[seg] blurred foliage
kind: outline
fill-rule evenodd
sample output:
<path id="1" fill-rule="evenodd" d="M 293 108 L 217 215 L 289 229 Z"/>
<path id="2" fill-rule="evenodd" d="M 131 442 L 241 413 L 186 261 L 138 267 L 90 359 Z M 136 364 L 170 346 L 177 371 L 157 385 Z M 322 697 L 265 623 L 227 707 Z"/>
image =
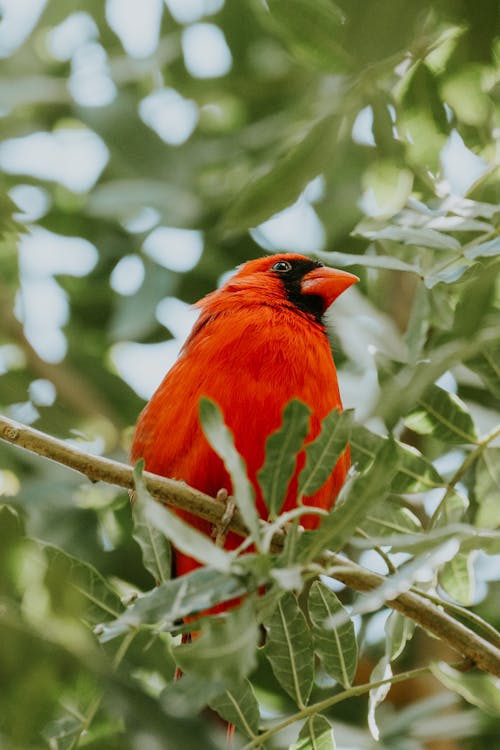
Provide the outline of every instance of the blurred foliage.
<path id="1" fill-rule="evenodd" d="M 47 461 L 0 444 L 0 682 L 0 747 L 9 750 L 36 748 L 223 748 L 219 727 L 202 712 L 208 704 L 237 726 L 239 745 L 258 746 L 257 732 L 354 685 L 433 662 L 432 673 L 404 682 L 321 708 L 312 716 L 269 737 L 265 747 L 334 748 L 332 727 L 339 747 L 402 750 L 486 750 L 498 735 L 498 696 L 488 675 L 463 674 L 441 663 L 456 656 L 405 618 L 340 586 L 335 597 L 326 579 L 310 584 L 312 554 L 329 545 L 387 573 L 445 599 L 450 614 L 491 640 L 500 623 L 498 422 L 500 390 L 499 133 L 500 45 L 497 1 L 444 0 L 403 3 L 392 0 L 235 0 L 156 4 L 161 13 L 158 42 L 150 54 L 133 56 L 112 12 L 113 2 L 47 0 L 23 41 L 3 54 L 0 70 L 0 407 L 5 414 L 93 450 L 125 459 L 131 428 L 144 401 L 121 375 L 113 354 L 128 341 L 147 347 L 180 334 L 176 312 L 166 322 L 157 305 L 167 296 L 192 304 L 238 263 L 277 249 L 309 251 L 332 265 L 352 268 L 363 282 L 333 306 L 333 344 L 347 406 L 355 407 L 356 424 L 341 424 L 343 440 L 349 432 L 356 471 L 330 523 L 276 560 L 264 551 L 236 562 L 217 556 L 182 589 L 154 566 L 169 559 L 158 515 L 138 510 L 133 520 L 127 496 L 108 486 L 93 485 Z M 233 58 L 225 75 L 197 76 L 189 73 L 186 32 L 199 21 L 221 28 Z M 144 101 L 164 89 L 177 92 L 197 115 L 192 134 L 180 138 L 148 125 Z M 159 262 L 148 249 L 148 238 L 160 226 L 202 231 L 204 253 L 193 268 L 179 248 L 175 262 Z M 178 618 L 264 584 L 268 592 L 224 617 L 203 618 L 199 641 L 180 646 Z M 25 242 L 42 229 L 51 232 L 49 246 L 59 238 L 84 238 L 97 253 L 85 272 L 71 264 L 72 245 L 64 245 L 56 264 L 48 251 Z M 318 239 L 295 237 L 289 211 L 281 215 L 282 241 L 276 243 L 263 222 L 297 202 L 295 209 L 314 213 L 322 228 Z M 69 179 L 66 171 L 92 169 L 82 142 L 94 133 L 106 160 L 83 185 Z M 125 258 L 133 258 L 145 275 L 130 293 L 119 293 L 112 274 Z M 66 354 L 47 355 L 48 314 L 56 302 L 64 308 L 55 328 Z M 16 143 L 29 154 L 27 136 L 44 133 L 30 162 L 13 167 L 10 156 Z M 137 3 L 128 26 L 145 29 L 151 3 Z M 271 453 L 262 478 L 287 475 L 288 465 L 274 465 Z M 68 39 L 68 20 L 77 18 L 77 32 L 65 53 L 55 40 Z M 258 648 L 259 622 L 267 631 L 266 649 Z M 300 418 L 288 415 L 300 446 Z M 186 671 L 182 681 L 172 682 L 176 663 Z M 279 497 L 267 498 L 273 514 L 279 513 Z M 357 645 L 349 615 L 357 612 Z"/>

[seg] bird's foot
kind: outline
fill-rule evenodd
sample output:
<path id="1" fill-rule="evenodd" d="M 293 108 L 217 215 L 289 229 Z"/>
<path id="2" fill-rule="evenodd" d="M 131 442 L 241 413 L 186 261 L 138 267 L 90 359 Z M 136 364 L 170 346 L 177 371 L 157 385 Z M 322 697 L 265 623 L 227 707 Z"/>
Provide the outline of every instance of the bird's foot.
<path id="1" fill-rule="evenodd" d="M 217 499 L 223 502 L 226 502 L 226 507 L 220 521 L 220 523 L 213 527 L 213 535 L 215 538 L 215 544 L 219 547 L 223 547 L 225 542 L 228 530 L 236 509 L 236 505 L 233 498 L 229 496 L 228 492 L 225 488 L 221 488 L 217 493 Z"/>

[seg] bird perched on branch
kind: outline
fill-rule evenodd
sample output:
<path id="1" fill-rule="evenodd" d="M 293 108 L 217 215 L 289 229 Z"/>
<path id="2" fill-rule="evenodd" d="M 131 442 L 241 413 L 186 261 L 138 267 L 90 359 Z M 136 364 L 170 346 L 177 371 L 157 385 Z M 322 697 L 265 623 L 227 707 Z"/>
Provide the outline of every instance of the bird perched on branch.
<path id="1" fill-rule="evenodd" d="M 297 254 L 279 254 L 247 262 L 220 288 L 198 302 L 201 313 L 179 357 L 141 414 L 136 427 L 131 456 L 133 462 L 143 457 L 148 471 L 184 481 L 213 497 L 223 488 L 231 494 L 231 481 L 222 461 L 208 443 L 199 422 L 199 400 L 206 395 L 218 404 L 233 435 L 236 448 L 245 460 L 249 477 L 255 489 L 258 514 L 266 520 L 267 511 L 256 476 L 264 463 L 266 438 L 280 427 L 285 406 L 293 397 L 310 406 L 311 413 L 307 443 L 319 434 L 321 420 L 335 408 L 342 409 L 335 367 L 323 319 L 324 313 L 339 295 L 358 280 L 355 275 L 326 267 L 321 263 Z M 338 461 L 326 483 L 310 497 L 303 498 L 305 504 L 326 509 L 331 507 L 344 480 L 349 466 L 348 448 Z M 304 452 L 298 455 L 295 473 L 288 487 L 282 511 L 296 507 L 297 478 L 304 461 Z M 201 565 L 194 559 L 177 550 L 174 555 L 175 575 L 186 574 Z M 185 521 L 208 535 L 213 531 L 209 523 L 182 510 L 175 510 Z M 230 531 L 224 541 L 225 548 L 234 549 L 242 540 Z M 313 529 L 318 523 L 318 515 L 301 517 L 302 526 Z"/>

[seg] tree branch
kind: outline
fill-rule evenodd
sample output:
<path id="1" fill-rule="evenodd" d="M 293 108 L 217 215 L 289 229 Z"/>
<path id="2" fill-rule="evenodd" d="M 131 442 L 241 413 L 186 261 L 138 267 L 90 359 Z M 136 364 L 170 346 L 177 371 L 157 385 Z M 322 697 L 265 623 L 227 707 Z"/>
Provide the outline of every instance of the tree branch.
<path id="1" fill-rule="evenodd" d="M 89 454 L 62 441 L 0 415 L 0 439 L 66 466 L 79 472 L 93 481 L 102 481 L 128 489 L 134 489 L 132 467 L 119 462 Z M 500 678 L 500 649 L 448 614 L 439 606 L 414 592 L 406 592 L 386 602 L 387 606 L 410 618 L 476 664 L 481 669 Z M 221 523 L 226 504 L 190 487 L 186 483 L 144 472 L 144 480 L 147 488 L 154 497 L 165 504 L 186 510 L 216 525 Z M 356 591 L 367 592 L 379 587 L 386 579 L 382 576 L 367 570 L 340 555 L 325 551 L 319 561 L 327 567 L 333 566 L 332 576 Z M 240 514 L 236 511 L 228 528 L 243 536 L 247 533 Z M 275 549 L 281 549 L 284 541 L 284 533 L 280 530 L 274 534 L 272 544 Z"/>

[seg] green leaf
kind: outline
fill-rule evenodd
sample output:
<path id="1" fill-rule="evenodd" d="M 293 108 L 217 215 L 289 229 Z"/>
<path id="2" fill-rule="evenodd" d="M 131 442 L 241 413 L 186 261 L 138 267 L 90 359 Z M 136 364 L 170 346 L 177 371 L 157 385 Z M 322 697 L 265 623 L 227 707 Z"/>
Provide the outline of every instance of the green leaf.
<path id="1" fill-rule="evenodd" d="M 430 293 L 422 282 L 417 289 L 411 310 L 410 318 L 405 336 L 405 338 L 408 348 L 409 361 L 415 364 L 420 356 L 425 345 L 430 325 L 430 321 L 431 309 L 429 297 Z"/>
<path id="2" fill-rule="evenodd" d="M 298 496 L 303 497 L 308 497 L 312 495 L 322 487 L 329 477 L 349 440 L 353 419 L 353 409 L 342 413 L 334 410 L 322 420 L 321 429 L 317 438 L 306 446 L 306 461 L 304 467 L 299 476 L 298 485 Z"/>
<path id="3" fill-rule="evenodd" d="M 496 717 L 500 717 L 500 692 L 498 688 L 497 680 L 491 675 L 487 674 L 462 673 L 443 662 L 431 664 L 431 670 L 434 676 L 447 688 L 457 693 L 470 703 L 480 708 L 490 714 Z"/>
<path id="4" fill-rule="evenodd" d="M 381 537 L 385 535 L 413 533 L 419 533 L 422 529 L 421 523 L 417 516 L 407 508 L 400 505 L 392 498 L 387 498 L 384 502 L 377 505 L 372 509 L 368 511 L 360 527 L 370 538 L 375 537 Z"/>
<path id="5" fill-rule="evenodd" d="M 500 399 L 500 344 L 493 342 L 482 347 L 480 352 L 473 358 L 467 360 L 466 364 L 481 377 L 486 387 L 496 398 Z"/>
<path id="6" fill-rule="evenodd" d="M 471 260 L 474 260 L 479 257 L 490 257 L 500 255 L 500 237 L 498 236 L 488 241 L 478 244 L 465 251 L 465 256 Z"/>
<path id="7" fill-rule="evenodd" d="M 182 718 L 189 718 L 200 712 L 224 690 L 224 683 L 219 680 L 200 679 L 199 675 L 193 674 L 183 674 L 182 679 L 169 683 L 162 691 L 160 697 L 161 706 L 171 715 Z"/>
<path id="8" fill-rule="evenodd" d="M 73 750 L 78 746 L 78 742 L 85 728 L 84 721 L 72 716 L 67 716 L 48 723 L 41 733 L 51 749 L 56 750 Z"/>
<path id="9" fill-rule="evenodd" d="M 119 617 L 125 608 L 118 594 L 93 566 L 69 554 L 63 550 L 50 544 L 40 542 L 39 545 L 46 555 L 50 569 L 57 566 L 64 576 L 66 584 L 76 591 L 85 603 L 85 608 L 83 614 L 85 620 L 91 625 L 99 624 Z"/>
<path id="10" fill-rule="evenodd" d="M 232 482 L 232 492 L 243 519 L 257 547 L 259 547 L 261 535 L 260 528 L 260 521 L 255 504 L 255 495 L 253 487 L 248 478 L 244 461 L 235 448 L 232 434 L 224 423 L 222 414 L 217 404 L 208 398 L 201 398 L 200 403 L 200 418 L 203 429 L 207 438 L 214 449 L 223 460 Z"/>
<path id="11" fill-rule="evenodd" d="M 323 259 L 331 266 L 340 267 L 358 265 L 368 268 L 376 268 L 390 270 L 396 270 L 416 273 L 420 273 L 420 268 L 416 265 L 408 263 L 393 256 L 366 253 L 365 255 L 345 253 L 336 251 L 328 252 L 322 251 L 314 254 Z"/>
<path id="12" fill-rule="evenodd" d="M 376 719 L 376 710 L 381 703 L 385 700 L 391 688 L 391 684 L 387 683 L 370 690 L 368 704 L 368 728 L 373 738 L 377 743 L 380 738 L 380 735 Z M 386 653 L 375 666 L 370 675 L 370 682 L 376 682 L 390 678 L 393 673 Z"/>
<path id="13" fill-rule="evenodd" d="M 419 493 L 438 486 L 442 486 L 442 479 L 432 464 L 413 447 L 395 440 L 394 447 L 397 458 L 397 469 L 391 484 L 391 491 L 398 494 L 411 493 Z M 370 465 L 381 448 L 388 439 L 372 432 L 362 425 L 353 425 L 350 441 L 352 452 L 353 463 L 363 469 Z"/>
<path id="14" fill-rule="evenodd" d="M 256 664 L 256 651 L 258 643 L 259 631 L 252 602 L 248 600 L 220 617 L 206 619 L 202 625 L 201 632 L 192 643 L 180 645 L 174 649 L 174 656 L 179 667 L 187 673 L 195 674 L 204 679 L 229 681 L 233 683 L 242 680 L 253 670 Z"/>
<path id="15" fill-rule="evenodd" d="M 326 70 L 336 72 L 350 68 L 352 64 L 351 55 L 337 42 L 342 34 L 345 15 L 334 3 L 327 0 L 318 0 L 312 5 L 306 0 L 268 0 L 267 5 L 272 17 L 275 21 L 275 30 L 289 43 L 292 50 L 300 58 L 322 70 Z"/>
<path id="16" fill-rule="evenodd" d="M 321 173 L 338 148 L 337 137 L 340 121 L 335 115 L 326 117 L 315 123 L 296 145 L 286 152 L 273 167 L 257 177 L 242 189 L 224 217 L 221 227 L 222 231 L 233 232 L 257 226 L 276 213 L 291 205 L 311 180 Z"/>
<path id="17" fill-rule="evenodd" d="M 247 592 L 247 588 L 241 579 L 209 568 L 200 568 L 188 574 L 166 582 L 143 595 L 130 605 L 124 613 L 113 622 L 107 624 L 101 640 L 105 642 L 119 636 L 131 628 L 137 628 L 141 626 L 154 626 L 162 630 L 172 629 L 181 618 L 206 610 L 215 605 L 242 595 Z"/>
<path id="18" fill-rule="evenodd" d="M 476 464 L 475 479 L 475 496 L 478 506 L 475 520 L 475 524 L 480 527 L 494 528 L 500 526 L 499 500 L 500 496 L 500 448 L 496 447 L 491 447 L 484 450 Z"/>
<path id="19" fill-rule="evenodd" d="M 385 634 L 385 652 L 372 671 L 369 682 L 375 682 L 386 679 L 392 676 L 391 662 L 398 658 L 402 653 L 408 640 L 412 637 L 415 627 L 414 622 L 403 616 L 398 612 L 392 611 L 389 615 L 384 626 Z M 389 683 L 370 690 L 368 710 L 368 724 L 370 732 L 377 742 L 379 738 L 379 732 L 376 719 L 376 711 L 378 707 L 386 698 L 392 685 Z"/>
<path id="20" fill-rule="evenodd" d="M 295 470 L 297 454 L 301 449 L 308 432 L 311 409 L 296 398 L 285 406 L 281 427 L 266 439 L 265 462 L 258 474 L 258 479 L 271 519 L 274 520 L 279 513 L 283 504 L 289 484 Z"/>
<path id="21" fill-rule="evenodd" d="M 474 600 L 475 590 L 475 582 L 473 564 L 473 558 L 474 552 L 467 553 L 460 551 L 443 566 L 438 575 L 438 581 L 443 590 L 453 599 L 464 606 L 471 606 Z"/>
<path id="22" fill-rule="evenodd" d="M 328 720 L 319 713 L 309 717 L 299 733 L 298 742 L 290 746 L 290 750 L 335 750 L 335 743 L 333 729 Z"/>
<path id="23" fill-rule="evenodd" d="M 152 525 L 145 512 L 147 506 L 148 498 L 144 500 L 146 490 L 142 474 L 144 465 L 143 459 L 134 466 L 134 479 L 136 490 L 136 496 L 134 501 L 132 514 L 134 524 L 133 537 L 141 547 L 144 566 L 151 574 L 157 583 L 164 582 L 170 578 L 171 564 L 171 557 L 170 546 L 164 534 L 158 530 L 156 526 Z"/>
<path id="24" fill-rule="evenodd" d="M 311 560 L 326 549 L 338 550 L 349 540 L 372 504 L 381 502 L 389 492 L 392 478 L 396 470 L 396 455 L 393 441 L 385 441 L 377 455 L 373 464 L 367 473 L 348 478 L 341 491 L 332 512 L 324 518 L 320 527 L 315 533 L 308 538 L 308 543 L 303 546 L 299 554 L 302 561 Z"/>
<path id="25" fill-rule="evenodd" d="M 418 400 L 418 407 L 409 414 L 404 420 L 406 426 L 419 434 L 429 434 L 445 443 L 461 444 L 466 443 L 477 443 L 477 433 L 472 418 L 467 409 L 466 405 L 454 394 L 450 393 L 436 385 L 431 385 Z"/>
<path id="26" fill-rule="evenodd" d="M 155 528 L 174 544 L 176 548 L 197 560 L 205 565 L 209 565 L 222 572 L 228 572 L 231 566 L 232 556 L 222 548 L 217 546 L 210 538 L 188 524 L 165 506 L 153 500 L 151 496 L 147 497 L 143 495 L 142 501 L 144 514 L 148 524 Z"/>
<path id="27" fill-rule="evenodd" d="M 286 593 L 279 601 L 275 611 L 270 619 L 264 623 L 268 631 L 268 637 L 265 649 L 265 653 L 270 663 L 277 680 L 299 707 L 305 706 L 312 688 L 314 675 L 312 639 L 304 616 L 298 604 L 296 597 L 291 593 Z"/>
<path id="28" fill-rule="evenodd" d="M 260 720 L 260 715 L 259 706 L 251 683 L 245 679 L 226 689 L 223 693 L 213 700 L 210 701 L 210 707 L 216 711 L 227 722 L 233 724 L 244 734 L 250 738 L 255 737 L 258 732 Z"/>
<path id="29" fill-rule="evenodd" d="M 338 598 L 329 588 L 319 581 L 314 581 L 310 591 L 308 605 L 309 613 L 313 628 L 314 648 L 322 660 L 326 672 L 346 688 L 350 688 L 356 672 L 358 651 L 356 637 L 353 622 L 349 620 L 340 626 L 336 627 L 330 625 L 329 620 L 335 614 L 345 610 Z"/>
<path id="30" fill-rule="evenodd" d="M 385 651 L 386 655 L 391 662 L 398 658 L 402 654 L 407 643 L 412 638 L 415 628 L 415 622 L 398 612 L 393 610 L 389 615 L 384 626 L 385 634 Z"/>
<path id="31" fill-rule="evenodd" d="M 441 250 L 453 250 L 457 251 L 461 248 L 460 244 L 454 237 L 432 229 L 422 228 L 406 227 L 394 225 L 383 225 L 378 229 L 364 229 L 361 235 L 371 240 L 389 240 L 411 245 L 416 245 Z"/>

